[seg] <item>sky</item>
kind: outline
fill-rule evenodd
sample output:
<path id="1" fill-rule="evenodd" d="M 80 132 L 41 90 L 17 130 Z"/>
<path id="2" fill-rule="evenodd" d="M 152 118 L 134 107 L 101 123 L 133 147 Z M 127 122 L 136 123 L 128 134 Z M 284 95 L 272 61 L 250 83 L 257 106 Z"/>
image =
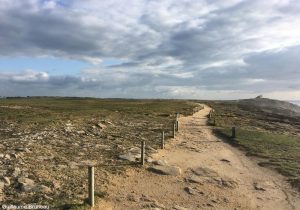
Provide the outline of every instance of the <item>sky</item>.
<path id="1" fill-rule="evenodd" d="M 162 0 L 65 0 L 0 0 L 0 96 L 76 96 L 110 98 L 171 98 L 194 99 L 228 99 L 251 98 L 260 95 L 266 97 L 284 100 L 300 100 L 300 0 L 294 0 Z"/>

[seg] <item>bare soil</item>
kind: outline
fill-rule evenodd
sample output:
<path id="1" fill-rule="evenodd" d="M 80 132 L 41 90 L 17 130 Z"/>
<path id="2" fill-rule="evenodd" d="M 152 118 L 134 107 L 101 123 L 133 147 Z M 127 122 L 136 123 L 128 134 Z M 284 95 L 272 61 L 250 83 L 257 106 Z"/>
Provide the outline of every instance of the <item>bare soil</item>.
<path id="1" fill-rule="evenodd" d="M 183 172 L 178 176 L 156 174 L 146 169 L 152 164 L 148 163 L 142 168 L 129 168 L 124 175 L 112 175 L 107 190 L 107 196 L 103 199 L 98 201 L 95 209 L 118 209 L 123 210 L 128 209 L 132 210 L 137 209 L 250 209 L 291 210 L 295 210 L 300 209 L 300 196 L 298 192 L 294 191 L 286 181 L 284 177 L 269 169 L 258 166 L 256 160 L 246 156 L 242 151 L 232 147 L 221 139 L 213 135 L 212 128 L 207 125 L 207 118 L 210 108 L 204 105 L 205 108 L 191 116 L 179 118 L 179 130 L 175 139 L 168 143 L 165 149 L 151 156 L 155 160 L 163 160 L 167 161 L 168 165 L 179 166 Z"/>

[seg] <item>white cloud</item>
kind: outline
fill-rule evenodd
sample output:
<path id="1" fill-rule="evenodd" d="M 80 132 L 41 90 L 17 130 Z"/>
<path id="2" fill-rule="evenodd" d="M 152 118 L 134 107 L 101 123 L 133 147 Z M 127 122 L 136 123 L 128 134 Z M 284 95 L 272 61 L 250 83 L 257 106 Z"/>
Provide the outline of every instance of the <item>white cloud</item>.
<path id="1" fill-rule="evenodd" d="M 45 95 L 49 84 L 52 88 L 47 91 L 52 94 L 55 85 L 67 94 L 71 92 L 80 93 L 84 89 L 82 93 L 99 96 L 99 89 L 115 96 L 121 95 L 148 96 L 158 96 L 161 90 L 163 96 L 203 97 L 211 91 L 216 91 L 213 95 L 223 97 L 223 93 L 228 98 L 244 94 L 252 95 L 260 91 L 266 93 L 274 91 L 280 94 L 293 88 L 299 90 L 299 64 L 300 28 L 300 1 L 276 0 L 269 1 L 253 0 L 221 0 L 211 1 L 201 0 L 197 1 L 193 0 L 176 1 L 142 0 L 123 1 L 117 0 L 85 0 L 60 1 L 50 0 L 46 1 L 34 0 L 15 1 L 0 0 L 0 56 L 12 57 L 25 55 L 34 57 L 43 55 L 56 56 L 85 61 L 90 63 L 90 67 L 81 71 L 81 76 L 67 76 L 63 79 L 54 78 L 43 72 L 25 72 L 8 77 L 12 82 L 42 82 L 45 86 Z M 124 62 L 113 67 L 103 66 L 103 62 L 109 58 L 113 58 Z M 299 99 L 300 95 L 289 94 Z M 65 87 L 61 81 L 67 82 Z M 71 85 L 72 81 L 79 83 Z"/>

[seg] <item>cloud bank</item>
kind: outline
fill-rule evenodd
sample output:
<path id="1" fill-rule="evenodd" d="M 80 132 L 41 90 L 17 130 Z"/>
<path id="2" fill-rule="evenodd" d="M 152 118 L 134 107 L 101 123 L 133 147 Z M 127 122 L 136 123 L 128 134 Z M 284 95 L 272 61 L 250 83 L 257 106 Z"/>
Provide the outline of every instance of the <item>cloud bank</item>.
<path id="1" fill-rule="evenodd" d="M 130 1 L 110 0 L 97 1 L 93 0 L 81 1 L 77 0 L 65 1 L 26 0 L 22 1 L 0 0 L 0 57 L 14 57 L 27 56 L 34 57 L 43 56 L 62 57 L 66 59 L 84 61 L 90 64 L 89 68 L 82 69 L 81 74 L 60 76 L 51 74 L 50 66 L 48 71 L 36 69 L 13 73 L 9 69 L 0 72 L 0 95 L 68 95 L 105 97 L 176 98 L 228 98 L 251 97 L 262 93 L 284 99 L 300 99 L 300 26 L 300 2 L 296 0 L 230 0 L 226 1 L 190 0 L 179 1 L 171 0 L 162 1 L 156 0 L 134 0 Z M 108 58 L 118 61 L 115 65 L 103 65 Z"/>

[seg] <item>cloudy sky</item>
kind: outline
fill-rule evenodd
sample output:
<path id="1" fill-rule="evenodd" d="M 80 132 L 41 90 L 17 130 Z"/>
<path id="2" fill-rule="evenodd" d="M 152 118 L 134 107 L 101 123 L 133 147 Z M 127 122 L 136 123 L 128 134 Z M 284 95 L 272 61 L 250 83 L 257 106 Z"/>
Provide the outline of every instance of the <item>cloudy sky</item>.
<path id="1" fill-rule="evenodd" d="M 148 98 L 183 98 L 226 99 L 247 98 L 262 94 L 267 97 L 288 100 L 300 100 L 300 0 L 152 0 L 44 0 L 0 0 L 0 96 L 21 96 L 34 95 Z"/>

